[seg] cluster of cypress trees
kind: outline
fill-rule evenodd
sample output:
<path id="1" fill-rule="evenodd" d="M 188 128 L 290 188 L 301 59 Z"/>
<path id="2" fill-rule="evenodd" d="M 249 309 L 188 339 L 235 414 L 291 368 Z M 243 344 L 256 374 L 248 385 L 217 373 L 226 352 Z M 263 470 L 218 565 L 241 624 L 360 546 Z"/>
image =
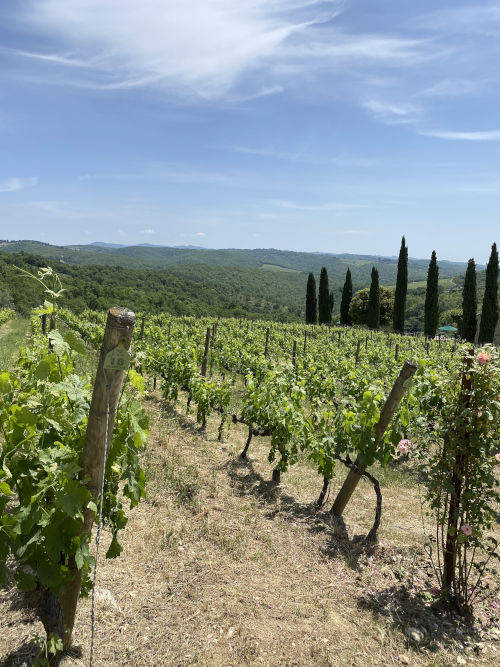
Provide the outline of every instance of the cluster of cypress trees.
<path id="1" fill-rule="evenodd" d="M 478 340 L 479 344 L 492 342 L 499 314 L 498 307 L 498 287 L 499 261 L 496 243 L 493 243 L 486 271 L 486 282 Z M 314 275 L 310 272 L 307 284 L 306 307 L 306 322 L 311 324 L 320 323 L 330 323 L 333 309 L 333 292 L 329 291 L 327 270 L 324 266 L 321 270 L 318 299 L 316 295 L 316 285 Z M 477 316 L 476 269 L 474 259 L 469 259 L 462 294 L 462 314 L 461 337 L 472 343 L 476 336 Z M 435 337 L 439 321 L 439 270 L 436 253 L 433 249 L 428 269 L 424 310 L 424 336 Z M 408 248 L 403 235 L 399 254 L 393 316 L 393 332 L 403 333 L 404 329 L 408 279 Z M 378 270 L 372 266 L 367 321 L 370 328 L 378 329 L 380 325 L 380 291 Z M 343 288 L 340 309 L 340 323 L 346 325 L 352 324 L 349 310 L 353 294 L 352 277 L 348 267 Z"/>
<path id="2" fill-rule="evenodd" d="M 329 290 L 328 276 L 326 267 L 322 267 L 320 274 L 320 280 L 319 284 L 318 297 L 316 297 L 316 282 L 313 273 L 309 273 L 306 291 L 306 323 L 311 324 L 330 324 L 334 302 L 334 297 L 333 292 Z"/>

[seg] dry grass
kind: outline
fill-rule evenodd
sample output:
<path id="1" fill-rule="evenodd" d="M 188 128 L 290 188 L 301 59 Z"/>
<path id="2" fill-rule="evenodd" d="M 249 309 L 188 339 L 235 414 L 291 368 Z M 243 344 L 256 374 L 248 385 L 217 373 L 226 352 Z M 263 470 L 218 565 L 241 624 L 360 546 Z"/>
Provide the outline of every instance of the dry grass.
<path id="1" fill-rule="evenodd" d="M 232 426 L 225 443 L 217 443 L 217 420 L 209 421 L 207 434 L 203 435 L 180 403 L 173 409 L 153 394 L 146 403 L 151 416 L 151 439 L 144 461 L 148 479 L 148 499 L 133 510 L 123 536 L 124 551 L 120 559 L 99 562 L 95 657 L 95 666 L 212 665 L 340 666 L 359 665 L 451 665 L 469 663 L 497 665 L 500 657 L 500 632 L 497 625 L 479 626 L 475 635 L 456 620 L 433 614 L 426 591 L 435 583 L 423 550 L 419 504 L 415 487 L 394 483 L 384 487 L 384 513 L 379 545 L 369 553 L 362 549 L 361 539 L 372 525 L 374 506 L 373 489 L 362 483 L 345 515 L 345 524 L 333 521 L 326 510 L 316 510 L 313 504 L 321 489 L 321 480 L 304 461 L 283 476 L 280 487 L 270 483 L 272 467 L 266 460 L 266 441 L 254 437 L 248 463 L 237 458 L 246 438 L 246 428 Z M 0 591 L 0 656 L 11 654 L 11 664 L 21 664 L 34 634 L 43 630 L 16 601 L 12 591 Z M 90 630 L 90 605 L 88 599 L 80 603 L 74 633 L 75 652 L 63 658 L 63 665 L 88 665 Z M 422 633 L 420 641 L 411 640 L 406 634 L 412 626 Z M 344 471 L 340 469 L 336 487 L 343 481 Z"/>

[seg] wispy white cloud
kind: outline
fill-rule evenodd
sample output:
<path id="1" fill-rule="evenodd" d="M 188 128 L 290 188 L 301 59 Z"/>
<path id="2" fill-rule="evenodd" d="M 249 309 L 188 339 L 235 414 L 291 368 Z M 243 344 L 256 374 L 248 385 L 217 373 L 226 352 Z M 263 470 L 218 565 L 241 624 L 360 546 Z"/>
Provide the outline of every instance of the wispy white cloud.
<path id="1" fill-rule="evenodd" d="M 474 141 L 479 142 L 492 141 L 496 141 L 500 140 L 500 130 L 478 131 L 453 131 L 431 130 L 421 130 L 417 133 L 421 135 L 447 140 L 462 141 Z"/>
<path id="2" fill-rule="evenodd" d="M 149 235 L 153 235 L 156 233 L 154 229 L 148 228 L 141 230 L 141 234 Z"/>
<path id="3" fill-rule="evenodd" d="M 407 124 L 414 123 L 422 113 L 418 106 L 406 103 L 393 103 L 377 100 L 367 100 L 361 104 L 366 109 L 374 114 L 377 119 L 387 124 Z"/>
<path id="4" fill-rule="evenodd" d="M 424 39 L 387 34 L 372 34 L 341 29 L 336 20 L 346 5 L 345 0 L 246 0 L 242 3 L 229 3 L 225 0 L 141 0 L 140 4 L 133 0 L 26 0 L 21 17 L 24 23 L 50 43 L 50 49 L 45 53 L 41 47 L 25 50 L 3 50 L 15 58 L 36 60 L 41 66 L 58 68 L 53 74 L 53 82 L 109 91 L 140 87 L 151 87 L 184 96 L 195 96 L 208 100 L 224 98 L 229 101 L 239 101 L 277 94 L 301 80 L 310 80 L 312 72 L 334 72 L 343 77 L 346 65 L 397 68 L 423 62 L 436 56 L 435 49 Z M 50 80 L 51 70 L 45 70 L 43 80 Z M 66 78 L 60 74 L 63 67 L 69 69 Z"/>
<path id="5" fill-rule="evenodd" d="M 372 159 L 348 155 L 340 155 L 332 157 L 326 157 L 314 155 L 304 150 L 288 151 L 278 150 L 271 147 L 267 147 L 263 148 L 238 145 L 232 148 L 235 152 L 262 157 L 301 163 L 323 165 L 344 166 L 368 168 L 374 166 L 376 161 Z"/>
<path id="6" fill-rule="evenodd" d="M 9 178 L 0 182 L 0 193 L 17 191 L 29 187 L 36 186 L 38 183 L 38 177 L 21 178 L 13 177 L 14 178 Z"/>
<path id="7" fill-rule="evenodd" d="M 496 1 L 482 6 L 477 3 L 472 3 L 468 6 L 456 6 L 451 8 L 441 9 L 431 12 L 414 23 L 430 30 L 435 31 L 451 33 L 476 33 L 480 32 L 483 35 L 490 33 L 496 33 L 500 28 L 500 7 Z"/>
<path id="8" fill-rule="evenodd" d="M 194 237 L 201 238 L 206 236 L 206 233 L 202 232 L 197 232 L 193 234 Z"/>
<path id="9" fill-rule="evenodd" d="M 456 79 L 439 81 L 424 89 L 416 92 L 414 95 L 415 98 L 442 98 L 463 96 L 475 93 L 483 88 L 487 85 L 494 83 L 489 79 L 487 80 L 479 78 L 480 79 Z"/>
<path id="10" fill-rule="evenodd" d="M 306 204 L 285 200 L 276 199 L 269 202 L 281 208 L 286 209 L 302 211 L 312 211 L 316 212 L 325 211 L 341 211 L 353 209 L 360 209 L 367 208 L 367 205 L 354 203 L 336 202 L 330 202 L 318 204 Z"/>
<path id="11" fill-rule="evenodd" d="M 100 181 L 133 182 L 166 182 L 176 184 L 189 184 L 191 183 L 228 185 L 236 181 L 240 183 L 240 179 L 234 175 L 208 171 L 201 171 L 180 166 L 178 167 L 173 166 L 167 169 L 159 171 L 144 171 L 133 173 L 90 173 L 84 174 L 79 177 L 79 181 Z"/>

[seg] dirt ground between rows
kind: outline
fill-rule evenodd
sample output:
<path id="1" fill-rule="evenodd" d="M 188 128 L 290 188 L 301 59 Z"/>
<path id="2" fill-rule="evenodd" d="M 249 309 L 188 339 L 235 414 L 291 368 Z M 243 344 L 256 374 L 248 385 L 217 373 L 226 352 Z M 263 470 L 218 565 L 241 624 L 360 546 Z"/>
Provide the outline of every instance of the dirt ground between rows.
<path id="1" fill-rule="evenodd" d="M 246 438 L 246 427 L 232 426 L 222 443 L 217 442 L 217 420 L 210 420 L 206 434 L 201 433 L 192 416 L 185 416 L 185 405 L 170 406 L 154 393 L 145 400 L 151 419 L 151 437 L 144 460 L 148 481 L 148 499 L 130 512 L 130 520 L 120 539 L 124 548 L 121 558 L 99 562 L 97 587 L 94 662 L 95 666 L 212 665 L 322 666 L 500 664 L 500 630 L 492 596 L 479 605 L 480 618 L 472 630 L 453 617 L 440 616 L 431 610 L 432 570 L 422 548 L 423 536 L 417 489 L 398 485 L 383 486 L 384 506 L 379 545 L 369 553 L 360 548 L 360 538 L 367 533 L 374 518 L 374 489 L 362 482 L 345 516 L 345 525 L 332 521 L 326 510 L 316 510 L 313 503 L 321 488 L 321 480 L 306 463 L 300 463 L 283 476 L 280 487 L 270 483 L 272 467 L 266 460 L 266 439 L 253 438 L 248 463 L 237 458 Z M 3 665 L 26 665 L 33 652 L 33 636 L 43 634 L 42 626 L 28 613 L 15 590 L 0 589 L 0 659 Z M 73 638 L 74 650 L 63 658 L 63 666 L 89 664 L 90 600 L 83 600 L 79 605 Z M 328 507 L 346 473 L 339 468 Z M 105 534 L 101 554 L 105 553 L 109 536 Z"/>

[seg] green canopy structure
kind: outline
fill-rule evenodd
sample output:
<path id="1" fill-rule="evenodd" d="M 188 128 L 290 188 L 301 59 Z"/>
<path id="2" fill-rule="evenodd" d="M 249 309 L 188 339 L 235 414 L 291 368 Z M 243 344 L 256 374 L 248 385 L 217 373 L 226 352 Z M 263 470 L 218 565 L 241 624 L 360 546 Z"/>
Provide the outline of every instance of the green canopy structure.
<path id="1" fill-rule="evenodd" d="M 440 327 L 439 327 L 438 331 L 445 332 L 457 332 L 458 330 L 456 327 L 448 325 Z"/>

